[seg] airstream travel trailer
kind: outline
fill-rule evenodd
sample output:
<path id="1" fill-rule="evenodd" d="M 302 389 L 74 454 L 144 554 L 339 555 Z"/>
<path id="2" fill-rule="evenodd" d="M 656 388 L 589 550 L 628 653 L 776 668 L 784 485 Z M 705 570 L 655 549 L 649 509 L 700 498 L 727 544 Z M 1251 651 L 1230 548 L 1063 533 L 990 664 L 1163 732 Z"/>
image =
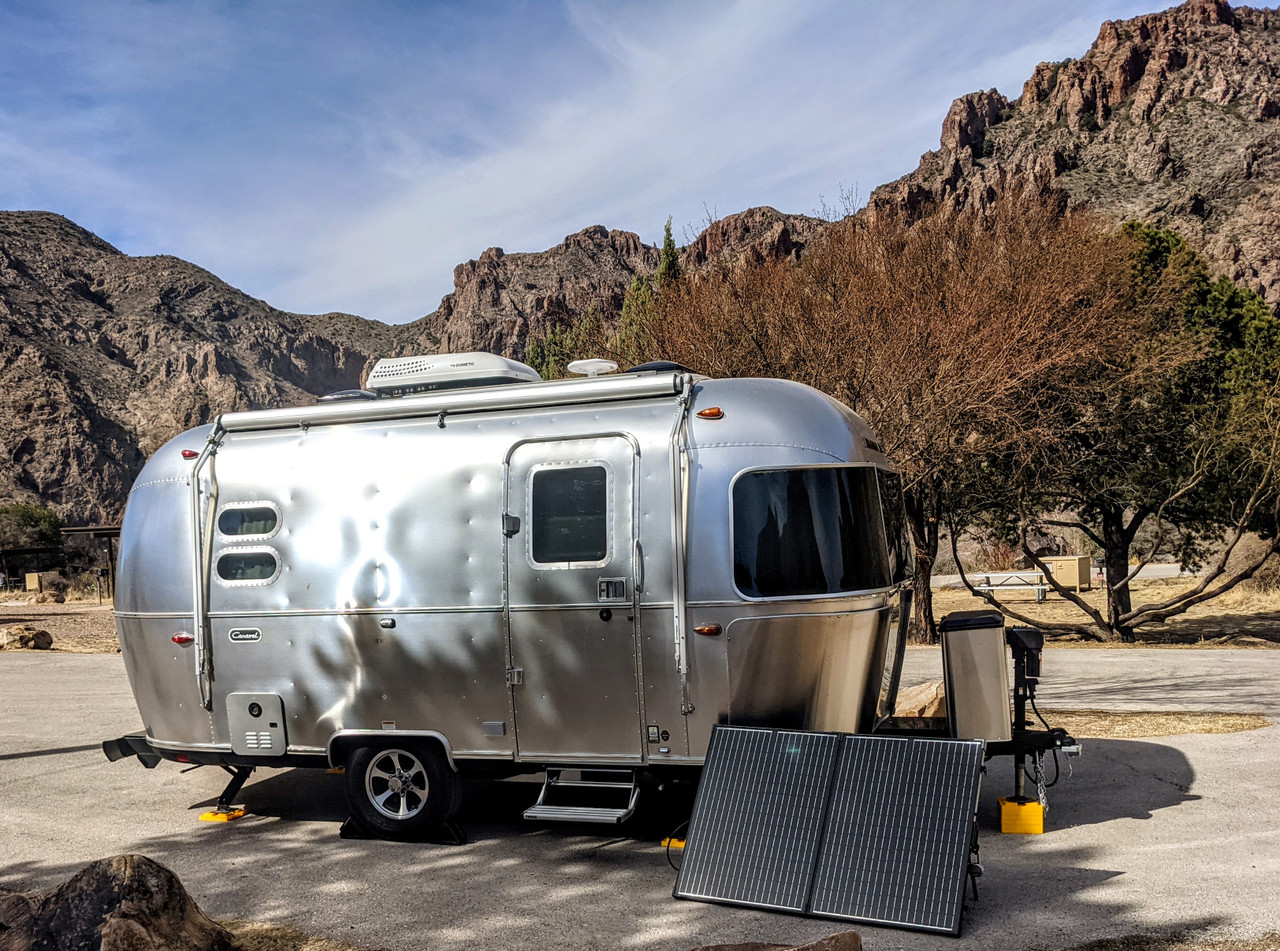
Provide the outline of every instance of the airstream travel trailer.
<path id="1" fill-rule="evenodd" d="M 904 535 L 900 482 L 865 422 L 838 402 L 807 386 L 772 379 L 704 379 L 668 362 L 600 374 L 544 383 L 525 365 L 485 353 L 382 360 L 363 390 L 307 407 L 226 414 L 167 443 L 146 465 L 131 492 L 122 528 L 116 615 L 121 649 L 146 733 L 106 743 L 109 754 L 234 767 L 240 783 L 253 766 L 344 766 L 353 811 L 371 831 L 391 836 L 440 822 L 457 806 L 457 774 L 547 771 L 550 780 L 595 782 L 608 770 L 634 775 L 700 766 L 717 723 L 866 733 L 892 713 L 904 642 L 910 548 Z M 620 821 L 635 805 L 634 784 L 627 804 L 614 809 L 559 806 L 544 797 L 531 816 Z"/>

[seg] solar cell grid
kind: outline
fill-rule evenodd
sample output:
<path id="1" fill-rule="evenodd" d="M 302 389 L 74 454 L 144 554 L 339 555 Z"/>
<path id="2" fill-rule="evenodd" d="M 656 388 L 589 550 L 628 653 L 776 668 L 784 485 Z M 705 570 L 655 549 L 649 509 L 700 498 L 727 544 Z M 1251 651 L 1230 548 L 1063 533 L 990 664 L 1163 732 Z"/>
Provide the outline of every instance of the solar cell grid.
<path id="1" fill-rule="evenodd" d="M 982 742 L 899 738 L 719 727 L 714 731 L 687 839 L 684 858 L 674 892 L 677 897 L 722 902 L 958 934 L 983 755 Z"/>
<path id="2" fill-rule="evenodd" d="M 810 912 L 815 915 L 888 924 L 958 934 L 983 748 L 976 742 L 849 736 L 844 741 L 836 770 L 826 834 L 813 885 Z"/>
<path id="3" fill-rule="evenodd" d="M 706 789 L 716 791 L 704 799 L 702 793 L 687 837 L 699 843 L 693 853 L 687 848 L 677 887 L 681 896 L 803 912 L 819 845 L 828 791 L 840 735 L 739 729 L 716 729 L 702 782 Z"/>

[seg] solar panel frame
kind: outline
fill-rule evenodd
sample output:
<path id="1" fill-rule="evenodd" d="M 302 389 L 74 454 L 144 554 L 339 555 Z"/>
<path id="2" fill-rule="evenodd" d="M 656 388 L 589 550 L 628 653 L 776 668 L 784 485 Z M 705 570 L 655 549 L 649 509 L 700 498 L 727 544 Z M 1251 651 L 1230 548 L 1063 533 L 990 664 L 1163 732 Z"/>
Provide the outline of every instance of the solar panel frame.
<path id="1" fill-rule="evenodd" d="M 886 737 L 718 726 L 713 731 L 673 897 L 958 935 L 984 756 L 982 741 Z"/>

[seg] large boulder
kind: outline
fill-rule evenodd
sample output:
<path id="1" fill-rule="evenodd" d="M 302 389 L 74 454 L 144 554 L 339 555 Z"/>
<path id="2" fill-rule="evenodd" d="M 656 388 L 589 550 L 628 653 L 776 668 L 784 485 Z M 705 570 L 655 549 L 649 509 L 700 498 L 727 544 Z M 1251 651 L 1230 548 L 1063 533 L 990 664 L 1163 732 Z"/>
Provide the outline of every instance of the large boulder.
<path id="1" fill-rule="evenodd" d="M 38 650 L 48 650 L 52 648 L 53 640 L 50 632 L 24 624 L 19 624 L 0 629 L 0 649 L 13 647 Z"/>
<path id="2" fill-rule="evenodd" d="M 170 869 L 141 855 L 123 855 L 94 862 L 59 887 L 45 894 L 0 894 L 0 951 L 159 951 L 166 948 L 187 951 L 231 951 L 232 935 L 202 912 Z"/>
<path id="3" fill-rule="evenodd" d="M 946 716 L 946 705 L 943 680 L 936 680 L 901 689 L 898 694 L 894 716 L 909 718 L 933 718 Z"/>

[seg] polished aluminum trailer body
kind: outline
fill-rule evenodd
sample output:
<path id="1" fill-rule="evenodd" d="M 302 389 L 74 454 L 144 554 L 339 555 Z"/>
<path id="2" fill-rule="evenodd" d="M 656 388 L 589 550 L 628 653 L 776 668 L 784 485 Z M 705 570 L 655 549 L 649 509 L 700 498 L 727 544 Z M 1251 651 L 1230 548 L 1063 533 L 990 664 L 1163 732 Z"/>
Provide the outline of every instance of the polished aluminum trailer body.
<path id="1" fill-rule="evenodd" d="M 233 414 L 173 439 L 150 460 L 132 489 L 122 529 L 116 616 L 121 649 L 151 747 L 168 757 L 232 763 L 336 762 L 368 737 L 428 737 L 439 742 L 455 768 L 490 760 L 517 769 L 557 764 L 639 767 L 700 764 L 715 723 L 866 732 L 892 711 L 908 565 L 896 479 L 866 424 L 845 407 L 807 386 L 773 380 L 710 380 L 672 371 L 436 392 L 407 397 Z M 846 566 L 806 568 L 805 593 L 763 591 L 810 551 L 826 559 L 843 543 Z M 856 528 L 880 547 L 864 571 L 849 549 Z M 829 591 L 855 577 L 874 579 L 855 590 Z M 837 511 L 818 511 L 838 495 Z"/>

